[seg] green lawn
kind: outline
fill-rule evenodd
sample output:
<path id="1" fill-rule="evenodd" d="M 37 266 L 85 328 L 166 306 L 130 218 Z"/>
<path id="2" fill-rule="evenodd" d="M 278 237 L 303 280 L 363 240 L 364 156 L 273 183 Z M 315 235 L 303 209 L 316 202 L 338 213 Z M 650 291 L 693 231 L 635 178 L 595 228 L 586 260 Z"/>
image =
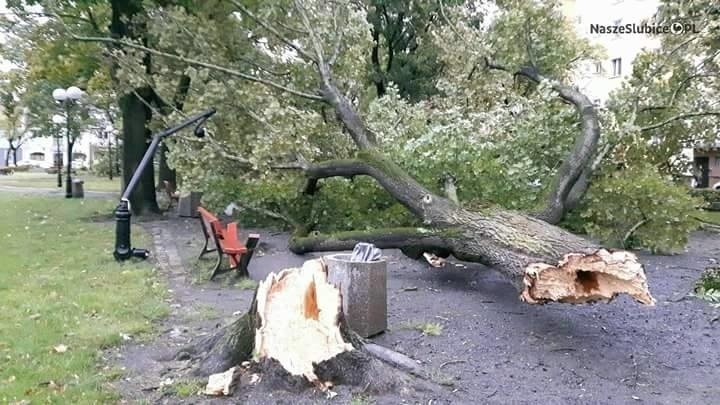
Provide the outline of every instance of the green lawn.
<path id="1" fill-rule="evenodd" d="M 0 175 L 0 185 L 23 187 L 42 188 L 57 188 L 57 175 L 48 174 L 43 172 L 17 172 L 12 175 Z M 84 189 L 90 191 L 120 191 L 120 179 L 116 177 L 111 181 L 106 177 L 98 177 L 89 173 L 79 172 L 72 178 L 76 178 L 84 180 Z M 64 172 L 62 177 L 63 191 L 65 186 L 65 175 Z"/>
<path id="2" fill-rule="evenodd" d="M 706 222 L 717 225 L 720 225 L 720 211 L 710 211 L 698 210 L 695 216 L 699 219 Z"/>
<path id="3" fill-rule="evenodd" d="M 88 221 L 88 217 L 113 211 L 113 202 L 94 200 L 73 200 L 0 194 L 0 320 L 0 403 L 5 404 L 26 400 L 30 403 L 54 403 L 71 404 L 112 402 L 118 397 L 108 385 L 108 381 L 118 377 L 117 369 L 100 364 L 101 349 L 121 343 L 128 335 L 135 339 L 148 335 L 153 329 L 154 322 L 169 313 L 164 300 L 167 289 L 156 277 L 150 262 L 116 264 L 111 255 L 114 239 L 113 225 Z M 134 241 L 143 246 L 148 245 L 149 237 L 138 228 L 133 230 Z"/>

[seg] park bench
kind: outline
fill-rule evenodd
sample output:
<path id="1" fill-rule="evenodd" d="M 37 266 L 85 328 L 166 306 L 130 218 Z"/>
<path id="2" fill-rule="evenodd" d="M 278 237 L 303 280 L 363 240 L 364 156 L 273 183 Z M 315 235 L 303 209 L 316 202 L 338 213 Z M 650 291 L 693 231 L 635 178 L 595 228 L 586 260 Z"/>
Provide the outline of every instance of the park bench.
<path id="1" fill-rule="evenodd" d="M 238 276 L 249 276 L 247 268 L 256 246 L 259 240 L 259 234 L 249 234 L 245 244 L 241 243 L 238 238 L 237 222 L 231 222 L 225 225 L 218 218 L 203 207 L 198 207 L 197 211 L 200 215 L 200 219 L 203 232 L 205 239 L 205 243 L 199 258 L 200 259 L 207 253 L 215 251 L 218 253 L 218 259 L 210 277 L 211 281 L 218 274 L 228 271 L 236 270 Z M 229 257 L 230 268 L 220 270 L 224 255 Z M 215 248 L 208 248 L 209 240 L 212 238 Z"/>

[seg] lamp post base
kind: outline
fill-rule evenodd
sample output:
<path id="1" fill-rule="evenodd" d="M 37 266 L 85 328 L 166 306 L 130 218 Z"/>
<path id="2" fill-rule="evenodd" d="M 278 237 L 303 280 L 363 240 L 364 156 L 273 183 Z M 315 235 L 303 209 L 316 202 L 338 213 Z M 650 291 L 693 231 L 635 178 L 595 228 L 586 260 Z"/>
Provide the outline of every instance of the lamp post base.
<path id="1" fill-rule="evenodd" d="M 130 209 L 129 201 L 126 199 L 122 199 L 116 208 L 115 212 L 116 226 L 116 236 L 115 249 L 113 253 L 114 258 L 118 261 L 124 261 L 133 257 L 143 259 L 147 259 L 150 255 L 148 250 L 137 248 L 131 248 L 130 220 L 132 215 Z"/>

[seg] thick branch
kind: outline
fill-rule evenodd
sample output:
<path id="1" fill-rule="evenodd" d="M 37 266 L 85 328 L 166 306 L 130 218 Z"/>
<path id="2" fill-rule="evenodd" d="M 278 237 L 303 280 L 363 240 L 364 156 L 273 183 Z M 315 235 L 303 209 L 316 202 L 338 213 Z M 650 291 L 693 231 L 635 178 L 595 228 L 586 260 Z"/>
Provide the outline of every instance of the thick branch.
<path id="1" fill-rule="evenodd" d="M 581 128 L 576 137 L 574 146 L 572 151 L 564 160 L 554 179 L 554 183 L 549 196 L 546 208 L 536 216 L 553 225 L 559 223 L 568 209 L 567 204 L 568 197 L 571 191 L 584 172 L 586 180 L 591 173 L 586 170 L 590 166 L 592 157 L 595 153 L 600 135 L 599 123 L 597 113 L 593 104 L 588 97 L 571 87 L 552 80 L 551 87 L 558 92 L 562 99 L 574 105 L 580 116 Z M 514 73 L 538 83 L 544 79 L 534 67 L 524 67 Z M 509 68 L 486 59 L 486 65 L 491 69 L 510 71 Z M 576 189 L 576 191 L 585 191 Z"/>
<path id="2" fill-rule="evenodd" d="M 447 231 L 435 230 L 420 228 L 386 228 L 370 231 L 356 231 L 342 232 L 331 235 L 323 235 L 296 237 L 291 238 L 289 247 L 292 252 L 299 254 L 316 251 L 333 251 L 352 250 L 356 244 L 362 242 L 375 244 L 380 249 L 399 249 L 409 247 L 426 251 L 441 249 L 446 250 L 447 246 L 443 238 Z"/>

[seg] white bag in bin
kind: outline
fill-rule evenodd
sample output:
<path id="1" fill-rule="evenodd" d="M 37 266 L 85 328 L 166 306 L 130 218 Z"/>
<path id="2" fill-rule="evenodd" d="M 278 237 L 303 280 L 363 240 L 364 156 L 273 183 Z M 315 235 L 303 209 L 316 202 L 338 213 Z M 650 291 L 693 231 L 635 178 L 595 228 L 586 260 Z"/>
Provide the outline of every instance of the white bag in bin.
<path id="1" fill-rule="evenodd" d="M 350 262 L 367 262 L 376 261 L 380 260 L 382 254 L 381 250 L 375 247 L 374 244 L 366 243 L 357 243 L 354 249 L 351 256 Z"/>

